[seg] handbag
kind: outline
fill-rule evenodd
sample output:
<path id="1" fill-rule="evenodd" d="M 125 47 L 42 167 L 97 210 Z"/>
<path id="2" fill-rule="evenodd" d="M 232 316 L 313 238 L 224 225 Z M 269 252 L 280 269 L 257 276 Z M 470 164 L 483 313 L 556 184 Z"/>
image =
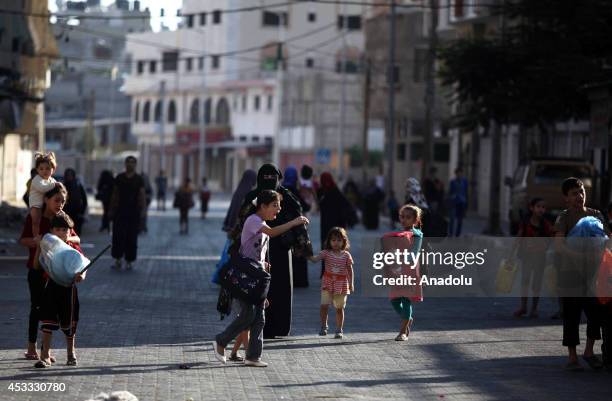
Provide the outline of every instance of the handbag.
<path id="1" fill-rule="evenodd" d="M 509 294 L 512 290 L 513 286 L 515 277 L 518 269 L 517 265 L 513 261 L 506 259 L 502 259 L 496 278 L 496 293 Z"/>
<path id="2" fill-rule="evenodd" d="M 262 263 L 258 261 L 242 256 L 239 253 L 229 258 L 231 259 L 223 266 L 219 272 L 219 280 L 222 287 L 226 289 L 235 297 L 254 305 L 258 305 L 263 303 L 267 296 L 270 284 L 271 275 L 265 271 Z"/>

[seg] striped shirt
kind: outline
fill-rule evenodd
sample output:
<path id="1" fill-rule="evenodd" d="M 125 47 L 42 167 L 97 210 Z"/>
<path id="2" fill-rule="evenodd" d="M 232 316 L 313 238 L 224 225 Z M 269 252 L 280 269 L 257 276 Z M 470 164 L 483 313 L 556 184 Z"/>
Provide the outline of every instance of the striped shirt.
<path id="1" fill-rule="evenodd" d="M 349 252 L 345 251 L 341 251 L 339 255 L 329 250 L 323 250 L 320 254 L 321 258 L 324 262 L 325 270 L 322 280 L 321 289 L 329 292 L 333 295 L 342 294 L 350 294 L 349 287 L 350 284 L 349 279 L 349 267 L 353 265 L 353 259 Z"/>

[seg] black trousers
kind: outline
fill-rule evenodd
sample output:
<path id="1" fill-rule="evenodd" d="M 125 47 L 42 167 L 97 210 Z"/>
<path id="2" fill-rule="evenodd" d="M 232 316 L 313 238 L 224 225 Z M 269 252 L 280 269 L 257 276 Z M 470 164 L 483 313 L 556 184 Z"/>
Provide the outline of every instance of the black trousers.
<path id="1" fill-rule="evenodd" d="M 124 257 L 127 262 L 132 262 L 136 260 L 137 254 L 137 248 L 140 219 L 140 213 L 135 211 L 135 215 L 128 218 L 123 217 L 114 219 L 113 222 L 112 249 L 111 253 L 113 258 L 118 259 Z"/>
<path id="2" fill-rule="evenodd" d="M 45 287 L 46 282 L 43 276 L 43 270 L 28 269 L 28 275 L 27 277 L 31 303 L 30 308 L 28 335 L 28 341 L 31 343 L 35 343 L 37 339 L 38 328 L 40 313 L 40 305 Z"/>
<path id="3" fill-rule="evenodd" d="M 602 315 L 602 357 L 603 361 L 606 366 L 612 367 L 612 302 L 608 302 L 607 304 L 601 305 Z"/>
<path id="4" fill-rule="evenodd" d="M 588 297 L 563 297 L 563 346 L 574 347 L 580 343 L 579 338 L 579 327 L 581 317 L 583 310 L 587 318 L 587 338 L 597 340 L 601 340 L 601 308 L 596 298 Z"/>

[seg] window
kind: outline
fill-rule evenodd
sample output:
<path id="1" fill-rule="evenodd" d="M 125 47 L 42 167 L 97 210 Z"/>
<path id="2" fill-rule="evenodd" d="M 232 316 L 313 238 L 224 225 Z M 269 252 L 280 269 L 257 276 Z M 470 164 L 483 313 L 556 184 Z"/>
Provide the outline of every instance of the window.
<path id="1" fill-rule="evenodd" d="M 192 71 L 193 67 L 193 60 L 192 58 L 188 58 L 185 60 L 186 64 L 186 71 Z"/>
<path id="2" fill-rule="evenodd" d="M 158 100 L 155 106 L 154 113 L 154 122 L 161 122 L 162 116 L 162 104 L 160 100 Z"/>
<path id="3" fill-rule="evenodd" d="M 149 64 L 149 72 L 151 73 L 155 73 L 156 71 L 156 65 L 157 67 L 156 61 L 150 61 Z"/>
<path id="4" fill-rule="evenodd" d="M 220 24 L 221 22 L 221 10 L 214 10 L 212 16 L 213 14 L 213 24 Z"/>
<path id="5" fill-rule="evenodd" d="M 275 71 L 277 67 L 282 58 L 282 68 L 286 70 L 287 64 L 284 60 L 287 60 L 288 57 L 287 46 L 283 46 L 282 43 L 276 42 L 270 42 L 263 47 L 260 54 L 260 67 L 262 71 Z"/>
<path id="6" fill-rule="evenodd" d="M 460 18 L 464 16 L 465 15 L 464 11 L 464 7 L 465 5 L 463 0 L 454 0 L 453 15 L 454 18 Z"/>
<path id="7" fill-rule="evenodd" d="M 308 22 L 316 22 L 316 13 L 312 12 L 309 12 L 307 18 Z"/>
<path id="8" fill-rule="evenodd" d="M 359 72 L 359 65 L 361 57 L 361 54 L 359 49 L 355 47 L 347 47 L 343 49 L 339 49 L 336 53 L 336 72 L 340 73 L 341 72 L 352 74 Z"/>
<path id="9" fill-rule="evenodd" d="M 204 64 L 204 57 L 198 57 L 198 68 L 199 70 L 203 70 Z"/>
<path id="10" fill-rule="evenodd" d="M 314 66 L 314 60 L 311 58 L 306 58 L 305 63 L 307 68 L 313 68 Z"/>
<path id="11" fill-rule="evenodd" d="M 144 61 L 138 61 L 137 64 L 137 74 L 141 75 L 144 71 Z"/>
<path id="12" fill-rule="evenodd" d="M 199 123 L 200 105 L 199 99 L 194 99 L 191 104 L 189 116 L 189 120 L 190 124 L 197 124 Z"/>
<path id="13" fill-rule="evenodd" d="M 258 135 L 253 135 L 252 137 L 252 141 L 255 142 L 259 142 L 260 139 Z"/>
<path id="14" fill-rule="evenodd" d="M 247 95 L 243 95 L 242 98 L 242 111 L 246 111 L 247 109 Z"/>
<path id="15" fill-rule="evenodd" d="M 258 95 L 254 96 L 254 109 L 255 111 L 259 111 L 260 107 L 260 97 L 261 96 Z"/>
<path id="16" fill-rule="evenodd" d="M 134 108 L 134 122 L 138 122 L 139 120 L 139 115 L 140 103 L 138 102 L 136 102 L 136 104 Z"/>
<path id="17" fill-rule="evenodd" d="M 288 14 L 285 12 L 277 12 L 263 11 L 262 16 L 262 26 L 279 26 L 281 23 L 281 18 L 283 26 L 288 26 Z"/>
<path id="18" fill-rule="evenodd" d="M 200 13 L 199 18 L 200 21 L 199 22 L 201 26 L 202 26 L 206 25 L 206 21 L 207 13 L 203 12 L 205 13 Z"/>
<path id="19" fill-rule="evenodd" d="M 239 137 L 239 141 L 241 142 L 245 142 L 247 141 L 247 137 L 246 135 L 242 135 Z"/>
<path id="20" fill-rule="evenodd" d="M 424 80 L 427 51 L 426 49 L 415 49 L 414 52 L 413 78 L 414 82 L 423 82 Z"/>
<path id="21" fill-rule="evenodd" d="M 150 101 L 146 101 L 143 110 L 143 122 L 149 122 L 150 120 Z"/>
<path id="22" fill-rule="evenodd" d="M 212 120 L 212 101 L 210 98 L 205 101 L 204 106 L 204 116 L 205 122 L 206 124 L 210 124 Z"/>
<path id="23" fill-rule="evenodd" d="M 225 98 L 221 98 L 218 102 L 216 108 L 216 123 L 219 125 L 229 125 L 230 120 L 230 116 L 229 103 Z"/>
<path id="24" fill-rule="evenodd" d="M 170 100 L 168 107 L 168 111 L 167 120 L 169 123 L 175 123 L 176 121 L 176 105 L 174 101 L 175 100 Z"/>
<path id="25" fill-rule="evenodd" d="M 417 161 L 422 160 L 423 148 L 423 144 L 421 143 L 414 143 L 414 142 L 410 144 L 410 160 L 413 161 Z"/>
<path id="26" fill-rule="evenodd" d="M 347 29 L 348 31 L 355 30 L 361 30 L 361 15 L 352 15 L 347 16 L 339 15 L 337 21 L 337 26 L 339 30 Z M 345 26 L 346 23 L 346 28 Z"/>
<path id="27" fill-rule="evenodd" d="M 169 71 L 177 71 L 179 53 L 176 51 L 172 51 L 170 52 L 163 52 L 162 57 L 162 69 L 164 72 Z"/>
<path id="28" fill-rule="evenodd" d="M 448 163 L 450 159 L 450 145 L 446 143 L 441 143 L 437 144 L 434 144 L 433 155 L 435 163 L 436 162 L 444 162 Z"/>
<path id="29" fill-rule="evenodd" d="M 401 143 L 397 145 L 397 161 L 405 161 L 406 159 L 406 145 L 405 143 Z"/>
<path id="30" fill-rule="evenodd" d="M 220 65 L 220 56 L 216 55 L 213 55 L 211 58 L 211 68 L 214 69 L 218 69 Z"/>
<path id="31" fill-rule="evenodd" d="M 268 95 L 267 98 L 267 108 L 268 110 L 272 110 L 273 106 L 273 95 Z"/>
<path id="32" fill-rule="evenodd" d="M 193 28 L 194 24 L 194 15 L 192 14 L 185 16 L 186 20 L 186 24 L 188 28 Z"/>

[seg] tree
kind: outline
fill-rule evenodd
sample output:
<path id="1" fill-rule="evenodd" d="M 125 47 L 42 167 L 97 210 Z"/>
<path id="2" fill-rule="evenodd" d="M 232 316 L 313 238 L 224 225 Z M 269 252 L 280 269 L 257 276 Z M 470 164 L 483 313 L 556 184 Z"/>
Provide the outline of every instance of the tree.
<path id="1" fill-rule="evenodd" d="M 499 143 L 498 133 L 501 126 L 513 123 L 526 127 L 537 126 L 547 137 L 552 133 L 549 127 L 557 121 L 566 121 L 572 118 L 587 118 L 589 107 L 587 96 L 582 89 L 588 83 L 601 81 L 610 74 L 609 66 L 612 60 L 612 47 L 609 39 L 612 35 L 612 8 L 607 0 L 585 0 L 578 2 L 571 0 L 508 0 L 500 7 L 491 9 L 501 23 L 496 32 L 484 38 L 464 38 L 451 42 L 439 51 L 442 67 L 440 74 L 443 84 L 453 86 L 454 94 L 449 101 L 460 104 L 460 112 L 456 117 L 456 124 L 462 128 L 473 129 L 492 126 L 493 143 Z M 492 199 L 492 203 L 499 205 L 499 199 L 495 189 L 500 186 L 501 177 L 492 177 Z M 497 231 L 495 220 L 499 221 L 499 212 L 492 209 L 489 218 L 489 231 Z M 495 156 L 501 149 L 493 149 L 492 161 L 500 160 Z"/>

